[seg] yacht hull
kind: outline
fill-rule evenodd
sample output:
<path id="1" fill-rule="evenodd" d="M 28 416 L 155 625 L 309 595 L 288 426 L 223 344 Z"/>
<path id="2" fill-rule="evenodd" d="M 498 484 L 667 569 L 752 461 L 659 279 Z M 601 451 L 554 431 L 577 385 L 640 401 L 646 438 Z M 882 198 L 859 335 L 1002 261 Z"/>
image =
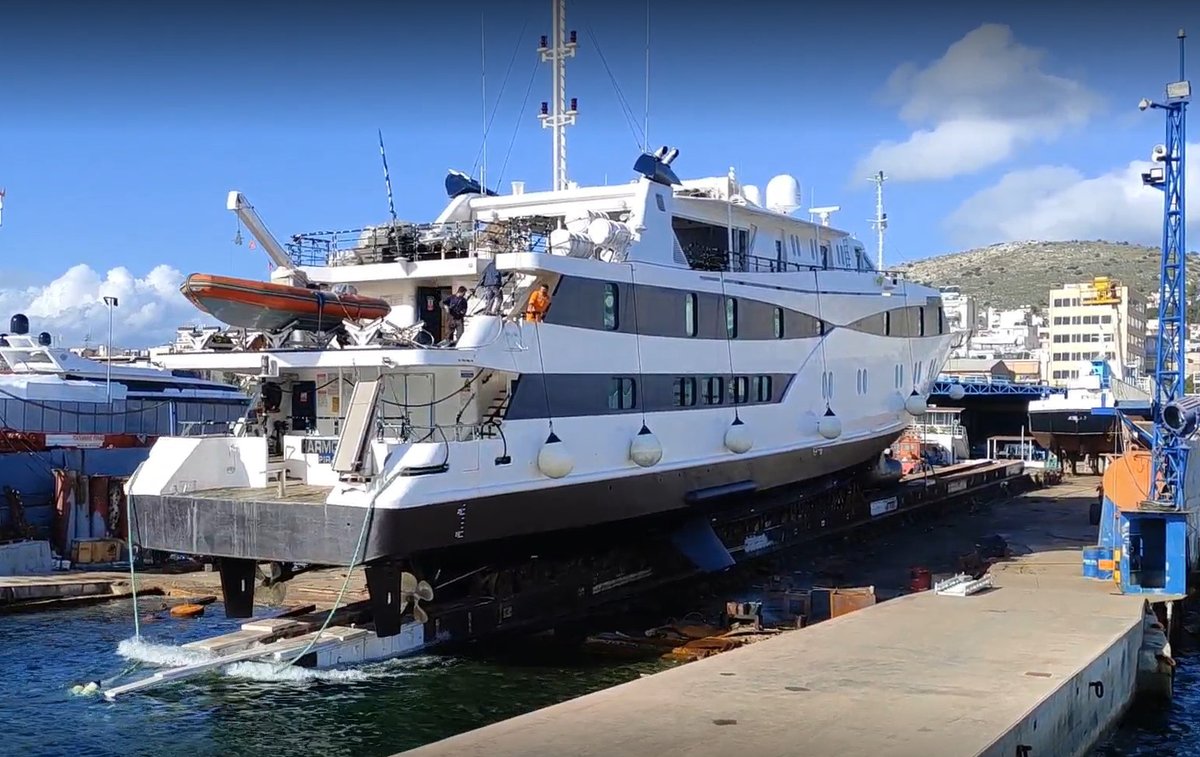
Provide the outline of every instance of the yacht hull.
<path id="1" fill-rule="evenodd" d="M 1082 409 L 1064 409 L 1029 412 L 1030 434 L 1045 449 L 1056 454 L 1063 453 L 1072 457 L 1083 455 L 1096 455 L 1113 451 L 1117 436 L 1116 417 L 1112 415 L 1097 415 Z"/>
<path id="2" fill-rule="evenodd" d="M 672 513 L 681 514 L 719 506 L 751 491 L 763 490 L 758 482 L 770 482 L 769 488 L 797 484 L 873 461 L 900 434 L 900 429 L 820 449 L 805 448 L 670 471 L 640 474 L 416 507 L 375 508 L 359 560 L 363 562 L 402 558 L 449 549 Z M 178 495 L 135 495 L 131 511 L 136 538 L 143 548 L 195 555 L 348 566 L 354 558 L 367 508 L 300 500 L 299 495 L 247 499 L 234 490 L 211 490 Z"/>

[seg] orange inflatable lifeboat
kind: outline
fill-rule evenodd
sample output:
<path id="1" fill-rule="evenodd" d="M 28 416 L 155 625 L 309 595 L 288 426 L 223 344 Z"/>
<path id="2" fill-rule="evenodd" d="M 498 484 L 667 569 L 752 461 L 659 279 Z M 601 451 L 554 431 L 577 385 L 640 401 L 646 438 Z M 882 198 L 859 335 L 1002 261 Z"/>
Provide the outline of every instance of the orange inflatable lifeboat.
<path id="1" fill-rule="evenodd" d="M 385 316 L 390 312 L 390 305 L 380 298 L 253 280 L 197 273 L 188 276 L 181 288 L 182 294 L 200 310 L 231 326 L 264 331 L 277 331 L 289 326 L 308 331 L 336 331 L 344 319 L 371 320 Z"/>

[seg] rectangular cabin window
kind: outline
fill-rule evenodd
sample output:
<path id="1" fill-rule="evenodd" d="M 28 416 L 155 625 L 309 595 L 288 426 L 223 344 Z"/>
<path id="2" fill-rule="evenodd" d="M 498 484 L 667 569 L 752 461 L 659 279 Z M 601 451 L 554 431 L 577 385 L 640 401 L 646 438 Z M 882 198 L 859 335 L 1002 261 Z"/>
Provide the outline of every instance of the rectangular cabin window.
<path id="1" fill-rule="evenodd" d="M 891 311 L 887 311 L 883 313 L 884 319 L 884 336 L 891 336 Z"/>
<path id="2" fill-rule="evenodd" d="M 694 293 L 687 293 L 685 297 L 684 312 L 686 336 L 691 337 L 696 336 L 698 329 L 698 296 Z"/>
<path id="3" fill-rule="evenodd" d="M 736 404 L 743 404 L 747 402 L 749 398 L 749 377 L 743 376 L 732 377 L 729 387 L 731 403 Z"/>
<path id="4" fill-rule="evenodd" d="M 619 289 L 617 284 L 611 283 L 604 284 L 603 307 L 603 327 L 607 330 L 617 330 L 619 326 L 618 310 L 619 306 Z"/>
<path id="5" fill-rule="evenodd" d="M 674 393 L 674 405 L 677 407 L 688 407 L 695 406 L 696 402 L 696 379 L 693 377 L 678 377 L 674 379 L 673 395 Z"/>
<path id="6" fill-rule="evenodd" d="M 770 402 L 772 399 L 772 376 L 754 376 L 753 389 L 753 398 L 755 402 Z"/>
<path id="7" fill-rule="evenodd" d="M 925 336 L 925 308 L 920 306 L 917 308 L 918 320 L 918 336 Z"/>
<path id="8" fill-rule="evenodd" d="M 775 307 L 773 317 L 773 332 L 775 338 L 780 339 L 784 337 L 784 315 L 782 307 Z"/>
<path id="9" fill-rule="evenodd" d="M 724 382 L 721 377 L 706 377 L 704 380 L 704 403 L 708 405 L 717 405 L 722 404 L 723 400 Z"/>
<path id="10" fill-rule="evenodd" d="M 944 310 L 940 305 L 937 309 L 938 334 L 944 334 Z"/>
<path id="11" fill-rule="evenodd" d="M 725 313 L 727 333 L 728 338 L 732 339 L 737 337 L 738 305 L 736 299 L 727 297 L 725 301 Z"/>
<path id="12" fill-rule="evenodd" d="M 633 378 L 625 377 L 615 377 L 611 379 L 608 400 L 608 409 L 615 411 L 633 409 L 636 404 L 636 386 Z"/>

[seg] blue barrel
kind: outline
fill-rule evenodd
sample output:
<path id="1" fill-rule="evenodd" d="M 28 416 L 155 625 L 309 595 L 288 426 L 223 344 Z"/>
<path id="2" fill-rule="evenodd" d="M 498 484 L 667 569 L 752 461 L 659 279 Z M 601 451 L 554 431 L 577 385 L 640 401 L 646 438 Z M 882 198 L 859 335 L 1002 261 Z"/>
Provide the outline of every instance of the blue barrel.
<path id="1" fill-rule="evenodd" d="M 1114 576 L 1114 553 L 1112 547 L 1101 547 L 1097 562 L 1097 573 L 1096 577 L 1102 580 L 1112 581 Z"/>
<path id="2" fill-rule="evenodd" d="M 1082 573 L 1084 578 L 1099 578 L 1098 566 L 1102 548 L 1097 546 L 1089 546 L 1082 549 Z"/>

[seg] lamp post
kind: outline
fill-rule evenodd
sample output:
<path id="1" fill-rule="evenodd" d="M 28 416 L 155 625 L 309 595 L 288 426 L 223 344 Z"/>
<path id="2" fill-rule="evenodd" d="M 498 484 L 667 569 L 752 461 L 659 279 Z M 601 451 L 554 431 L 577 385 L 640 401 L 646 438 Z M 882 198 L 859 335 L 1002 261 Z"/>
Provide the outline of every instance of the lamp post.
<path id="1" fill-rule="evenodd" d="M 109 319 L 108 328 L 108 333 L 106 349 L 106 398 L 111 405 L 111 372 L 112 350 L 113 320 L 113 312 L 119 303 L 118 298 L 114 296 L 106 296 L 102 299 L 108 310 Z"/>

